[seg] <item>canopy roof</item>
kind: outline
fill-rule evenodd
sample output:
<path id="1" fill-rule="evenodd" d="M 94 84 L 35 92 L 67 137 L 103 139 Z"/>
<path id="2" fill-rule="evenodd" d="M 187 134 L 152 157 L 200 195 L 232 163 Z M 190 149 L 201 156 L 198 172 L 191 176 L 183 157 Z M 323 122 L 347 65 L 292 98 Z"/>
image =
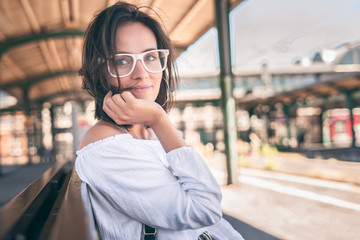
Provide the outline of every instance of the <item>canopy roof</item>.
<path id="1" fill-rule="evenodd" d="M 0 89 L 6 91 L 17 98 L 19 103 L 22 103 L 25 95 L 31 102 L 36 101 L 41 102 L 45 101 L 62 102 L 67 99 L 84 97 L 88 96 L 81 91 L 81 80 L 77 75 L 81 62 L 81 54 L 83 33 L 94 15 L 102 9 L 115 3 L 115 0 L 59 0 L 55 1 L 35 0 L 5 0 L 0 2 Z M 143 0 L 139 1 L 127 1 L 140 6 L 149 6 L 156 11 L 179 53 L 184 50 L 198 39 L 209 29 L 214 26 L 215 20 L 214 0 Z M 230 0 L 232 8 L 239 4 L 242 0 Z"/>

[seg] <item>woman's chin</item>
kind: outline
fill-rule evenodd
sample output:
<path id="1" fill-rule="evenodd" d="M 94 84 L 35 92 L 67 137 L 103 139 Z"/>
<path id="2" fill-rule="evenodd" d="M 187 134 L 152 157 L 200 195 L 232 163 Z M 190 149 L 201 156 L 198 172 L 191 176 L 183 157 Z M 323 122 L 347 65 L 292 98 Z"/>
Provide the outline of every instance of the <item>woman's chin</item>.
<path id="1" fill-rule="evenodd" d="M 155 96 L 154 92 L 152 87 L 148 87 L 150 88 L 145 88 L 133 89 L 132 88 L 130 92 L 138 99 L 142 99 L 151 101 L 155 101 L 157 95 Z"/>
<path id="2" fill-rule="evenodd" d="M 153 95 L 145 94 L 139 94 L 133 93 L 133 95 L 134 95 L 136 99 L 141 99 L 151 101 L 155 101 L 156 99 L 156 97 L 151 96 Z"/>

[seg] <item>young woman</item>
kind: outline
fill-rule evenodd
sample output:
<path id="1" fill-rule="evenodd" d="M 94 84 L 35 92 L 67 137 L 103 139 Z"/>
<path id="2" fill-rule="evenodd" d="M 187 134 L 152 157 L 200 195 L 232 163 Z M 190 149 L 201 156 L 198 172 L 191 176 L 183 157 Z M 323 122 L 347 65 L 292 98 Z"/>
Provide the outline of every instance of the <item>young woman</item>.
<path id="1" fill-rule="evenodd" d="M 97 123 L 87 131 L 82 140 L 76 162 L 76 171 L 85 184 L 101 239 L 122 239 L 126 240 L 153 239 L 165 240 L 218 239 L 242 239 L 241 235 L 232 228 L 223 218 L 220 204 L 221 194 L 219 187 L 203 160 L 196 152 L 186 145 L 170 121 L 167 115 L 173 100 L 173 92 L 176 80 L 172 47 L 170 41 L 157 21 L 133 5 L 119 2 L 99 13 L 87 29 L 83 51 L 83 63 L 80 73 L 83 77 L 83 86 L 93 97 L 96 103 L 95 116 Z"/>

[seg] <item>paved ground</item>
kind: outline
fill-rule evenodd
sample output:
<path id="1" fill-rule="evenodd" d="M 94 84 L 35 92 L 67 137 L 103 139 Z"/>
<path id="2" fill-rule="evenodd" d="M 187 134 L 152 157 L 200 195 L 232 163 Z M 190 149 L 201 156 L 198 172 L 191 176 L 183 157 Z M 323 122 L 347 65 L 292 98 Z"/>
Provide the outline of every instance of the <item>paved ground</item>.
<path id="1" fill-rule="evenodd" d="M 360 155 L 359 158 L 359 162 L 351 162 L 336 160 L 311 159 L 297 153 L 278 153 L 268 156 L 256 154 L 251 155 L 251 161 L 243 161 L 242 165 L 253 168 L 262 169 L 267 168 L 277 172 L 281 172 L 329 180 L 352 183 L 360 185 Z"/>
<path id="2" fill-rule="evenodd" d="M 279 239 L 300 240 L 304 239 L 349 240 L 359 240 L 360 232 L 359 224 L 360 220 L 360 187 L 346 183 L 341 183 L 325 180 L 318 180 L 306 177 L 302 177 L 280 173 L 273 173 L 265 171 L 250 169 L 243 169 L 237 184 L 229 186 L 222 186 L 223 198 L 222 205 L 224 213 L 229 215 L 259 230 Z M 246 237 L 246 239 L 259 239 L 251 235 Z M 219 177 L 221 172 L 214 175 Z M 239 231 L 245 235 L 248 233 Z"/>
<path id="3" fill-rule="evenodd" d="M 360 240 L 360 229 L 357 225 L 360 221 L 360 187 L 359 183 L 360 171 L 360 163 L 354 163 L 313 159 L 308 159 L 296 154 L 278 154 L 267 158 L 257 156 L 252 159 L 252 163 L 247 163 L 247 167 L 239 167 L 235 185 L 225 186 L 225 167 L 222 161 L 217 157 L 213 159 L 208 159 L 209 166 L 222 187 L 223 197 L 222 205 L 224 213 L 239 221 L 248 224 L 253 229 L 260 231 L 264 234 L 255 234 L 247 229 L 237 228 L 246 240 L 269 239 L 301 240 L 305 239 L 348 240 Z M 265 169 L 270 167 L 271 171 Z M 237 222 L 231 224 L 235 226 Z M 271 238 L 263 238 L 265 236 Z"/>

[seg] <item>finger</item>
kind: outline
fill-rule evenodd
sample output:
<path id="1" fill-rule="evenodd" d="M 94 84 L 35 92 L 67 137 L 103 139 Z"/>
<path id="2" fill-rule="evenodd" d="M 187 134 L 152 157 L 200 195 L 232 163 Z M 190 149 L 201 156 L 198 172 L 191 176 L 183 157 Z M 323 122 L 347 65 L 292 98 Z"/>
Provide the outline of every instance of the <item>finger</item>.
<path id="1" fill-rule="evenodd" d="M 105 101 L 107 99 L 111 98 L 112 94 L 113 95 L 111 91 L 110 91 L 105 95 L 104 100 Z"/>
<path id="2" fill-rule="evenodd" d="M 121 97 L 123 98 L 126 103 L 132 102 L 132 101 L 136 100 L 135 96 L 130 92 L 128 91 L 124 91 L 126 92 L 121 93 Z"/>
<path id="3" fill-rule="evenodd" d="M 103 102 L 103 106 L 110 106 L 108 105 L 112 103 L 110 102 L 113 102 L 112 96 L 112 92 L 108 92 L 105 96 Z"/>
<path id="4" fill-rule="evenodd" d="M 126 104 L 122 99 L 121 97 L 115 98 L 115 99 L 112 97 L 107 101 L 106 106 L 117 116 L 119 116 L 123 114 L 124 110 L 124 104 Z"/>
<path id="5" fill-rule="evenodd" d="M 106 114 L 118 124 L 120 124 L 120 125 L 125 123 L 123 117 L 124 117 L 124 113 L 122 109 L 110 98 L 103 106 L 103 109 Z"/>
<path id="6" fill-rule="evenodd" d="M 123 106 L 126 102 L 121 95 L 122 94 L 116 94 L 111 97 L 111 98 L 114 103 L 119 106 Z"/>
<path id="7" fill-rule="evenodd" d="M 105 105 L 107 105 L 108 102 L 112 95 L 111 91 L 109 91 L 105 96 L 103 102 L 103 109 Z"/>
<path id="8" fill-rule="evenodd" d="M 119 111 L 119 110 L 116 103 L 115 103 L 111 92 L 109 92 L 104 98 L 103 105 L 103 109 L 107 115 L 112 116 L 112 118 L 116 116 L 116 112 Z"/>
<path id="9" fill-rule="evenodd" d="M 105 101 L 104 102 L 103 107 L 103 111 L 111 118 L 114 120 L 115 117 L 116 119 L 116 113 L 109 104 L 108 105 L 109 100 Z"/>
<path id="10" fill-rule="evenodd" d="M 103 110 L 107 115 L 113 119 L 115 116 L 115 112 L 106 104 L 103 105 Z"/>

